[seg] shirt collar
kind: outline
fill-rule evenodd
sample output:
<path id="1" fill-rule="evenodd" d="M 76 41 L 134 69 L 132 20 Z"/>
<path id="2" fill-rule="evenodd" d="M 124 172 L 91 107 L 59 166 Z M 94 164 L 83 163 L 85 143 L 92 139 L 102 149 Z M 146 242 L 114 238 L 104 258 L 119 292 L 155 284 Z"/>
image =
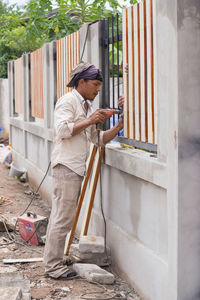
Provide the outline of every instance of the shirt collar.
<path id="1" fill-rule="evenodd" d="M 85 100 L 79 92 L 75 89 L 73 89 L 72 92 L 75 96 L 76 95 L 82 105 L 83 105 L 85 101 L 87 103 L 89 107 L 91 106 L 91 102 L 89 100 Z"/>

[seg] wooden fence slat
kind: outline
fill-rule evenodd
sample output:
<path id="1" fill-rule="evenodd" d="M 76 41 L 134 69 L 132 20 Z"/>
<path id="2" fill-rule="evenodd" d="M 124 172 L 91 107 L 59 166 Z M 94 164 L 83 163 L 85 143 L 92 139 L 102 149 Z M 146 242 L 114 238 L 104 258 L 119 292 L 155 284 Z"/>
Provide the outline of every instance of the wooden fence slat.
<path id="1" fill-rule="evenodd" d="M 70 89 L 72 88 L 67 88 L 66 85 L 69 80 L 69 74 L 72 68 L 79 62 L 80 58 L 80 31 L 73 33 L 57 41 L 56 40 L 57 56 L 57 99 L 58 99 L 66 93 L 72 90 Z"/>
<path id="2" fill-rule="evenodd" d="M 157 62 L 156 57 L 157 59 L 157 55 L 156 48 L 157 50 L 156 43 L 156 1 L 154 0 L 152 4 L 153 6 L 153 43 L 153 59 L 154 67 L 153 65 L 154 75 L 154 100 L 153 98 L 154 104 L 154 144 L 157 144 L 158 126 L 158 117 L 157 112 L 158 114 L 157 99 Z"/>
<path id="3" fill-rule="evenodd" d="M 147 103 L 148 109 L 148 141 L 149 143 L 153 143 L 153 137 L 152 118 L 152 92 L 151 87 L 152 89 L 151 82 L 151 37 L 150 10 L 150 0 L 146 0 L 146 8 L 147 34 L 147 99 L 148 105 Z"/>
<path id="4" fill-rule="evenodd" d="M 138 70 L 138 59 L 139 55 L 138 50 L 138 30 L 137 11 L 137 5 L 136 5 L 134 6 L 133 7 L 134 28 L 134 53 L 135 51 L 134 60 L 134 72 L 135 82 L 134 80 L 135 88 L 134 86 L 135 94 L 135 139 L 138 140 L 140 139 L 139 126 L 140 119 L 139 118 L 139 96 L 138 89 L 139 91 L 138 82 L 138 75 L 139 77 Z"/>
<path id="5" fill-rule="evenodd" d="M 23 113 L 23 59 L 22 57 L 16 60 L 15 59 L 14 65 L 14 69 L 15 87 L 15 111 L 16 113 L 21 114 Z"/>
<path id="6" fill-rule="evenodd" d="M 146 142 L 146 138 L 145 131 L 146 127 L 145 112 L 145 60 L 144 62 L 145 58 L 144 51 L 145 53 L 144 44 L 144 6 L 142 1 L 139 5 L 140 7 L 140 79 L 141 97 L 141 141 Z"/>
<path id="7" fill-rule="evenodd" d="M 128 100 L 129 96 L 128 89 L 128 73 L 127 75 L 124 71 L 123 69 L 123 74 L 124 90 L 125 101 L 124 104 L 124 135 L 127 139 L 129 137 L 128 126 L 129 121 L 128 110 Z M 128 45 L 127 26 L 127 9 L 124 9 L 122 13 L 123 13 L 123 68 L 124 70 L 125 65 L 129 64 L 128 63 Z M 130 70 L 130 68 L 128 72 L 129 74 Z"/>
<path id="8" fill-rule="evenodd" d="M 44 109 L 43 88 L 43 52 L 42 48 L 31 53 L 31 104 L 31 112 L 33 117 L 42 118 L 43 120 L 44 116 Z"/>
<path id="9" fill-rule="evenodd" d="M 129 129 L 129 138 L 134 139 L 135 137 L 135 81 L 134 62 L 135 58 L 134 43 L 134 24 L 133 11 L 133 7 L 130 7 L 132 8 L 128 10 L 128 39 L 131 43 L 128 43 L 128 68 L 130 68 L 130 70 L 128 80 L 128 86 L 129 104 L 129 118 L 130 122 Z"/>
<path id="10" fill-rule="evenodd" d="M 156 12 L 155 7 L 155 0 L 143 0 L 142 2 L 123 10 L 122 14 L 123 30 L 123 59 L 124 65 L 128 64 L 128 75 L 123 72 L 124 84 L 124 94 L 125 98 L 124 111 L 124 137 L 154 144 L 157 144 L 157 107 L 156 62 L 156 44 L 155 40 L 156 34 L 155 16 Z"/>

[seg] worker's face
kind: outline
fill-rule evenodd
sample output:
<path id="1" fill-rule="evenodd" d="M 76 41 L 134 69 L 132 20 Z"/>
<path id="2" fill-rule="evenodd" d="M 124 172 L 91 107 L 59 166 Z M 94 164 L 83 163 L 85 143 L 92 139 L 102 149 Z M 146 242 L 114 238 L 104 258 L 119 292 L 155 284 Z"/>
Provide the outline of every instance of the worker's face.
<path id="1" fill-rule="evenodd" d="M 85 81 L 84 79 L 81 79 L 78 86 L 78 90 L 85 100 L 88 100 L 93 101 L 94 99 L 98 94 L 100 90 L 102 82 L 98 80 L 89 80 Z"/>

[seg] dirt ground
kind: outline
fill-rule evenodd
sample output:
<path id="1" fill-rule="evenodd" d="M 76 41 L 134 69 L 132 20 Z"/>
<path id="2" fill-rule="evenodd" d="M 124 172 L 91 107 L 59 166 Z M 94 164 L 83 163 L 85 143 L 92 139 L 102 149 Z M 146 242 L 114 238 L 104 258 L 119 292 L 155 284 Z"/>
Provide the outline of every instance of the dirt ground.
<path id="1" fill-rule="evenodd" d="M 87 282 L 84 278 L 78 278 L 68 281 L 58 280 L 54 280 L 44 277 L 43 262 L 9 264 L 3 264 L 2 259 L 9 258 L 26 258 L 43 257 L 44 246 L 37 246 L 24 242 L 20 235 L 10 232 L 11 237 L 16 241 L 14 242 L 10 241 L 7 232 L 0 232 L 0 273 L 15 272 L 23 274 L 24 278 L 30 280 L 31 294 L 31 299 L 43 299 L 47 300 L 54 299 L 72 300 L 81 299 L 115 299 L 142 300 L 133 289 L 125 282 L 116 276 L 116 282 L 112 285 L 98 285 Z M 28 183 L 23 183 L 16 179 L 8 176 L 9 171 L 10 170 L 0 163 L 0 200 L 3 199 L 0 203 L 0 217 L 11 219 L 14 224 L 17 217 L 22 214 L 32 198 L 32 196 L 28 194 L 31 189 Z M 49 217 L 50 212 L 50 208 L 38 195 L 34 200 L 28 210 L 40 215 Z M 90 293 L 91 294 L 83 295 L 86 293 Z"/>

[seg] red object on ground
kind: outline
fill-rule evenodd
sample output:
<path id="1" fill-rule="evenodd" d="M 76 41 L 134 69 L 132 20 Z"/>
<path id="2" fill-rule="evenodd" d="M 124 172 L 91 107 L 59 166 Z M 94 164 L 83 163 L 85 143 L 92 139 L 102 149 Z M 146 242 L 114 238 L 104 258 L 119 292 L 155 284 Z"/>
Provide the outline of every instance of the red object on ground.
<path id="1" fill-rule="evenodd" d="M 26 212 L 28 213 L 19 217 L 18 218 L 18 222 L 19 232 L 21 236 L 24 240 L 36 245 L 40 245 L 44 244 L 42 237 L 46 235 L 47 226 L 48 222 L 48 218 L 46 217 L 41 216 L 37 215 L 36 214 L 31 212 Z"/>

